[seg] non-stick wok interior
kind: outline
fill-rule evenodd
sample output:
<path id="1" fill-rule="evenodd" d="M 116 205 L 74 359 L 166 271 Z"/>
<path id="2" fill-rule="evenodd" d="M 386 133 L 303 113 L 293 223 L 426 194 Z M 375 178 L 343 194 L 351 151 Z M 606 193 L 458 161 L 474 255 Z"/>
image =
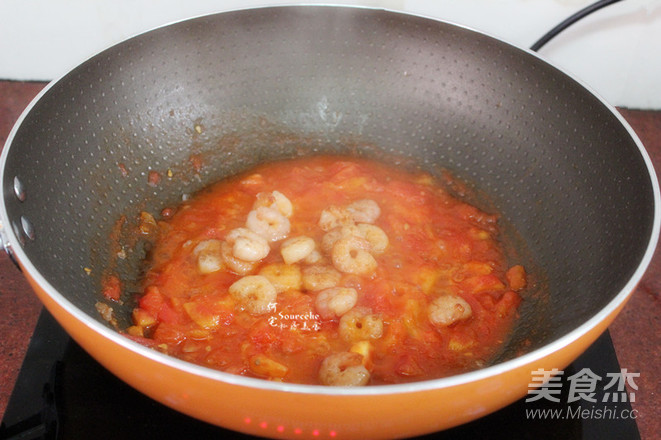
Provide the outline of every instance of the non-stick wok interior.
<path id="1" fill-rule="evenodd" d="M 319 152 L 358 154 L 370 157 L 400 156 L 437 175 L 444 167 L 485 195 L 526 244 L 523 263 L 544 268 L 536 289 L 525 302 L 510 354 L 524 338 L 531 338 L 533 350 L 578 326 L 613 299 L 637 268 L 650 240 L 654 211 L 653 187 L 643 157 L 635 141 L 611 111 L 584 87 L 534 56 L 482 34 L 441 22 L 379 10 L 308 6 L 254 9 L 208 16 L 164 27 L 126 41 L 95 56 L 52 85 L 24 119 L 11 144 L 3 176 L 4 200 L 12 223 L 31 262 L 59 292 L 95 319 L 102 320 L 95 309 L 103 266 L 111 263 L 108 240 L 121 215 L 130 220 L 143 210 L 155 213 L 211 182 L 263 161 Z M 24 202 L 14 196 L 15 177 L 27 191 Z M 163 178 L 157 186 L 147 184 L 151 169 Z M 127 245 L 128 262 L 133 263 L 141 253 Z M 203 167 L 196 174 L 190 158 L 202 158 Z M 27 220 L 34 227 L 33 239 L 22 232 Z M 120 318 L 128 316 L 128 308 L 114 307 Z M 124 269 L 127 280 L 138 275 Z"/>

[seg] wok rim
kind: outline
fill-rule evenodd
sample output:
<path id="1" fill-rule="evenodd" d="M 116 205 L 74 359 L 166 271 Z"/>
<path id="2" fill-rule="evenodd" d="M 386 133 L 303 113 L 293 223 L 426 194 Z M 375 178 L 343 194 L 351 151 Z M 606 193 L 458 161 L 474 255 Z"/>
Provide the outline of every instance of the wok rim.
<path id="1" fill-rule="evenodd" d="M 144 34 L 182 22 L 224 13 L 269 8 L 315 7 L 346 8 L 380 11 L 422 18 L 455 26 L 487 37 L 517 49 L 540 60 L 575 82 L 600 102 L 622 125 L 636 145 L 645 165 L 652 189 L 654 204 L 654 218 L 646 249 L 635 270 L 621 289 L 607 304 L 579 326 L 541 347 L 515 358 L 473 371 L 435 379 L 407 383 L 350 388 L 275 382 L 232 374 L 195 364 L 164 354 L 133 341 L 95 319 L 66 298 L 37 270 L 24 251 L 11 225 L 3 196 L 0 208 L 0 242 L 8 247 L 13 257 L 46 294 L 67 313 L 93 331 L 121 347 L 162 365 L 193 375 L 231 385 L 266 391 L 333 396 L 377 396 L 412 393 L 443 389 L 485 380 L 539 361 L 552 354 L 560 351 L 588 333 L 622 306 L 633 292 L 647 270 L 656 249 L 661 228 L 661 193 L 657 176 L 649 154 L 635 132 L 617 109 L 587 84 L 569 72 L 531 50 L 514 45 L 501 38 L 451 21 L 416 13 L 399 11 L 394 9 L 356 5 L 326 4 L 310 4 L 306 3 L 258 6 L 224 10 L 194 16 L 169 22 L 135 34 L 95 53 L 47 84 L 33 99 L 23 111 L 11 129 L 0 156 L 0 183 L 3 195 L 14 191 L 4 186 L 5 166 L 17 132 L 34 107 L 46 93 L 79 66 L 108 49 Z"/>

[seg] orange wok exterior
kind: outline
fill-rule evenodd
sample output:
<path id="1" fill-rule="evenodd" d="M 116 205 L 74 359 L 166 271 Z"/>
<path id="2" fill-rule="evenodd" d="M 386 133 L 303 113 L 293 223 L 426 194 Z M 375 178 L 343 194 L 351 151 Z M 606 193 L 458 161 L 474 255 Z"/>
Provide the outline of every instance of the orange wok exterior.
<path id="1" fill-rule="evenodd" d="M 209 423 L 252 435 L 273 438 L 291 438 L 384 439 L 410 437 L 447 429 L 479 418 L 510 404 L 526 395 L 534 370 L 563 369 L 587 349 L 612 322 L 630 295 L 621 295 L 610 310 L 575 332 L 577 336 L 564 338 L 554 343 L 559 349 L 549 348 L 544 355 L 528 355 L 478 372 L 422 383 L 397 386 L 385 386 L 356 390 L 281 384 L 233 376 L 184 363 L 148 349 L 115 334 L 93 320 L 82 320 L 48 294 L 26 270 L 28 280 L 42 302 L 74 340 L 110 371 L 127 383 L 154 399 L 176 410 Z"/>

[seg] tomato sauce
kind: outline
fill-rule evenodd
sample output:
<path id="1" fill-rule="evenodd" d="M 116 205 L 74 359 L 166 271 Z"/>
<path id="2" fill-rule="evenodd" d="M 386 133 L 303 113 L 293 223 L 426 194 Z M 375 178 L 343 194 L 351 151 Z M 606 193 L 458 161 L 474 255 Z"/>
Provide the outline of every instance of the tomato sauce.
<path id="1" fill-rule="evenodd" d="M 486 365 L 509 335 L 526 282 L 525 269 L 519 265 L 509 266 L 499 236 L 498 218 L 451 196 L 427 174 L 409 172 L 372 161 L 322 156 L 267 164 L 209 187 L 175 208 L 167 208 L 168 215 L 160 220 L 143 281 L 143 292 L 133 312 L 133 324 L 126 333 L 152 347 L 181 359 L 231 373 L 295 383 L 341 385 L 391 384 L 436 378 L 476 369 Z M 246 232 L 246 228 L 261 236 L 260 228 L 249 228 L 251 212 L 265 199 L 269 209 L 279 210 L 287 218 L 289 231 L 267 240 L 266 256 L 262 253 L 264 241 Z M 353 210 L 357 206 L 378 211 L 375 217 Z M 351 248 L 344 254 L 337 253 L 341 242 Z M 325 296 L 338 300 L 324 303 L 321 292 L 331 289 Z M 301 238 L 288 249 L 290 239 Z M 283 205 L 273 195 L 284 196 Z M 237 253 L 254 261 L 238 259 Z"/>

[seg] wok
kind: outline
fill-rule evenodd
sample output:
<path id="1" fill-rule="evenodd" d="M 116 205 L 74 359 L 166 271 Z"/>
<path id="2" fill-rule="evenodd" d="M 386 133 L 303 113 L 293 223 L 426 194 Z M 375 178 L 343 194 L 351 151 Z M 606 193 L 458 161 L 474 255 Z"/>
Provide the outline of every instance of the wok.
<path id="1" fill-rule="evenodd" d="M 566 367 L 600 335 L 619 312 L 649 263 L 659 234 L 659 189 L 651 163 L 641 143 L 615 110 L 576 80 L 533 54 L 478 32 L 437 20 L 381 10 L 325 6 L 289 6 L 234 11 L 182 21 L 139 35 L 99 53 L 51 84 L 32 102 L 13 129 L 2 153 L 2 240 L 49 311 L 81 346 L 118 377 L 160 402 L 192 416 L 234 430 L 271 437 L 395 438 L 442 430 L 485 415 L 526 395 L 533 370 Z M 539 274 L 523 301 L 520 321 L 495 364 L 466 374 L 418 383 L 350 389 L 276 383 L 222 373 L 173 359 L 128 340 L 101 318 L 94 305 L 101 300 L 99 282 L 103 269 L 114 264 L 128 284 L 138 276 L 137 263 L 144 251 L 139 244 L 126 244 L 127 260 L 113 259 L 109 247 L 119 218 L 135 219 L 141 210 L 155 212 L 212 182 L 261 162 L 323 152 L 380 158 L 393 157 L 439 176 L 446 169 L 467 183 L 468 193 L 483 194 L 475 202 L 488 204 L 520 238 L 523 262 Z M 113 306 L 120 325 L 129 319 L 129 303 Z M 150 170 L 164 176 L 158 186 L 148 185 Z M 201 158 L 203 166 L 195 172 L 190 157 Z"/>

